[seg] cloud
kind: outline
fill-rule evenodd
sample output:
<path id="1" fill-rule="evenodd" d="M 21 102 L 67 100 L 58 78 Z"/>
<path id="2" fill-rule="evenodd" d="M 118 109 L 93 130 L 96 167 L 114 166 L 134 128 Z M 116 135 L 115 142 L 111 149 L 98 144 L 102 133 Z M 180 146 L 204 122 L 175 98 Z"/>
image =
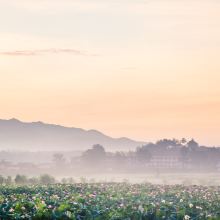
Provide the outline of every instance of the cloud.
<path id="1" fill-rule="evenodd" d="M 88 54 L 84 51 L 72 49 L 60 49 L 50 48 L 52 49 L 48 49 L 32 50 L 20 50 L 6 51 L 0 52 L 0 55 L 15 56 L 34 56 L 48 54 L 62 54 L 60 53 L 66 54 L 70 54 L 80 56 L 94 56 L 96 55 L 92 55 Z"/>

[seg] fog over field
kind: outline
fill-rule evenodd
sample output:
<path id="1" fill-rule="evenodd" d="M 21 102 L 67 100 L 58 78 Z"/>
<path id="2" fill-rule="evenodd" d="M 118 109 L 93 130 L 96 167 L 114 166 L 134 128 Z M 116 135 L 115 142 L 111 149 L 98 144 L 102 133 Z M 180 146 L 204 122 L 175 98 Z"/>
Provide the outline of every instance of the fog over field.
<path id="1" fill-rule="evenodd" d="M 58 125 L 46 124 L 42 122 L 22 122 L 16 119 L 0 120 L 0 144 L 1 148 L 0 155 L 0 174 L 6 177 L 11 175 L 14 179 L 17 174 L 26 176 L 29 178 L 48 174 L 56 178 L 56 181 L 65 181 L 71 179 L 77 182 L 124 182 L 137 183 L 148 182 L 156 184 L 183 184 L 216 185 L 220 184 L 220 147 L 202 146 L 193 139 L 188 140 L 184 138 L 180 139 L 162 139 L 155 142 L 142 142 L 134 141 L 128 138 L 112 138 L 97 131 L 93 130 L 88 131 L 77 128 L 69 128 Z"/>

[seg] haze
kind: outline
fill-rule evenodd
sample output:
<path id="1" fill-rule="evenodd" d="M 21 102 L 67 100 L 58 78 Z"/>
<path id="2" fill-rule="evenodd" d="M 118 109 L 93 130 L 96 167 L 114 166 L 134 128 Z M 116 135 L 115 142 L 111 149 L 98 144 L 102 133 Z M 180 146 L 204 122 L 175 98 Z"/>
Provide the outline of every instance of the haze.
<path id="1" fill-rule="evenodd" d="M 127 136 L 136 140 L 153 141 L 164 137 L 169 138 L 193 137 L 202 144 L 213 145 L 220 145 L 219 133 L 220 127 L 220 61 L 220 3 L 216 0 L 151 0 L 147 1 L 137 0 L 76 0 L 72 1 L 44 0 L 14 0 L 8 1 L 0 0 L 0 108 L 0 118 L 7 119 L 14 117 L 26 121 L 41 121 L 69 126 L 80 127 L 86 129 L 96 129 L 115 137 Z"/>

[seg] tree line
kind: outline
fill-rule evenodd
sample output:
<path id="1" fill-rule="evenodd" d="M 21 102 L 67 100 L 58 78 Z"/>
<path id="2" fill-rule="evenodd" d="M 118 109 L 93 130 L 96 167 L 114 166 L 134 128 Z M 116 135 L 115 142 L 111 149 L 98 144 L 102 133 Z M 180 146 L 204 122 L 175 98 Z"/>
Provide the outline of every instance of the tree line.
<path id="1" fill-rule="evenodd" d="M 25 175 L 17 174 L 14 178 L 10 176 L 5 177 L 1 175 L 0 176 L 0 185 L 4 185 L 2 184 L 9 185 L 15 184 L 18 185 L 29 185 L 27 184 L 34 185 L 40 184 L 44 185 L 49 184 L 54 184 L 56 181 L 54 177 L 47 174 L 44 174 L 38 177 L 31 177 L 29 178 Z"/>
<path id="2" fill-rule="evenodd" d="M 132 169 L 142 171 L 147 171 L 146 166 L 149 166 L 150 163 L 157 158 L 157 162 L 159 165 L 161 159 L 162 162 L 167 159 L 167 163 L 169 163 L 169 160 L 176 160 L 176 168 L 174 163 L 171 169 L 178 169 L 204 171 L 214 171 L 218 170 L 220 159 L 220 148 L 215 147 L 211 147 L 201 146 L 193 139 L 188 141 L 184 138 L 180 140 L 176 139 L 164 139 L 160 140 L 155 143 L 149 143 L 145 145 L 137 147 L 134 151 L 124 152 L 106 152 L 105 148 L 101 145 L 97 144 L 90 149 L 84 151 L 81 157 L 81 161 L 82 165 L 91 169 L 97 169 L 110 168 L 116 171 L 121 170 L 132 171 Z M 156 165 L 154 166 L 153 168 L 157 169 Z"/>

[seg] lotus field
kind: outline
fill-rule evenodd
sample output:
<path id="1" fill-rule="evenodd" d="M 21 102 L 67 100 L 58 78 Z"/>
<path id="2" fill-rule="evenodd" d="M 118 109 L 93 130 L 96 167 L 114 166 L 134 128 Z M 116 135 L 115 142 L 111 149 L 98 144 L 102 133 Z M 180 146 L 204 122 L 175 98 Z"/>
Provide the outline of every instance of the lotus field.
<path id="1" fill-rule="evenodd" d="M 201 219 L 220 219 L 220 187 L 191 186 L 175 185 L 171 186 L 144 184 L 112 183 L 77 183 L 73 184 L 60 184 L 40 186 L 0 186 L 0 219 L 52 219 L 99 220 L 133 220 L 168 219 L 172 220 L 177 219 L 183 220 L 184 219 L 196 220 Z"/>

